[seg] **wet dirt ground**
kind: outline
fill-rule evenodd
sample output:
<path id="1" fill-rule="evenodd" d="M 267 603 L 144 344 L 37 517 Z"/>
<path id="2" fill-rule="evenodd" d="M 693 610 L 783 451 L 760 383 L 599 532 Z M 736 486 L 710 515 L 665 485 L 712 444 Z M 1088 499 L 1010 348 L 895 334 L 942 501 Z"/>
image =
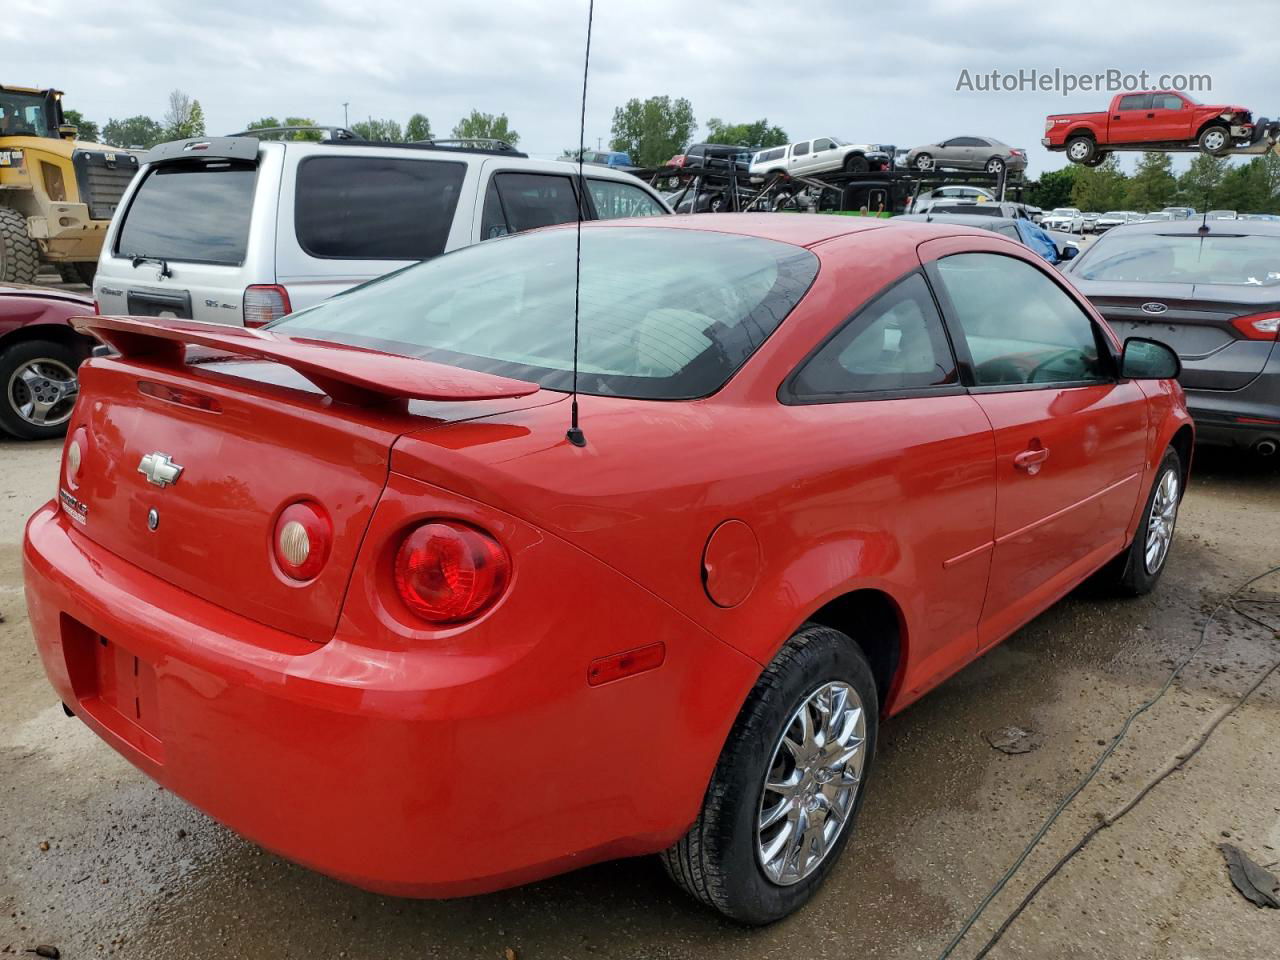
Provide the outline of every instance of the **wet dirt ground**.
<path id="1" fill-rule="evenodd" d="M 53 490 L 60 444 L 0 442 L 0 835 L 0 955 L 55 944 L 65 958 L 504 958 L 511 949 L 520 959 L 609 957 L 639 960 L 698 958 L 933 958 L 942 949 L 1047 816 L 1101 754 L 1127 714 L 1155 692 L 1178 660 L 1194 647 L 1211 608 L 1241 582 L 1280 562 L 1280 467 L 1222 455 L 1201 454 L 1165 577 L 1153 596 L 1123 601 L 1076 593 L 886 726 L 857 836 L 816 900 L 799 915 L 764 930 L 746 930 L 721 920 L 675 892 L 652 857 L 613 863 L 500 894 L 452 902 L 403 901 L 363 893 L 266 854 L 161 790 L 61 711 L 33 653 L 21 592 L 20 541 L 23 520 Z M 1280 956 L 1280 911 L 1256 909 L 1232 889 L 1217 844 L 1229 838 L 1264 865 L 1280 860 L 1280 671 L 1219 727 L 1202 751 L 1075 857 L 1015 922 L 990 956 L 1045 958 L 1266 958 Z M 970 959 L 1031 886 L 1099 817 L 1122 805 L 1280 656 L 1280 606 L 1256 602 L 1280 597 L 1279 574 L 1258 583 L 1239 606 L 1269 628 L 1229 610 L 1220 614 L 1203 649 L 1160 703 L 1137 720 L 1127 738 L 994 902 L 953 956 Z M 1019 756 L 994 751 L 983 734 L 1011 725 L 1032 728 L 1043 745 Z"/>

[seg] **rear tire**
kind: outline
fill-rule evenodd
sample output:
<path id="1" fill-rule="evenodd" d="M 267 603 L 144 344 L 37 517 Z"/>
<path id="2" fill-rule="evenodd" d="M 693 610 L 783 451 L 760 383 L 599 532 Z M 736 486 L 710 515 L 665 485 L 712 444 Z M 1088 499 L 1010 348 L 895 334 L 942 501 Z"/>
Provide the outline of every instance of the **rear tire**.
<path id="1" fill-rule="evenodd" d="M 1005 161 L 999 157 L 993 157 L 986 163 L 985 172 L 992 175 L 998 175 L 1004 171 L 1005 167 Z"/>
<path id="2" fill-rule="evenodd" d="M 78 390 L 76 371 L 83 357 L 70 347 L 51 341 L 30 340 L 17 342 L 0 352 L 0 428 L 21 439 L 34 440 L 54 438 L 64 434 L 73 409 Z M 32 371 L 37 377 L 34 387 L 23 379 L 22 373 Z M 72 388 L 59 388 L 56 383 L 69 381 Z M 29 412 L 24 408 L 34 400 L 39 402 L 39 407 L 33 404 Z M 47 407 L 45 401 L 55 401 Z"/>
<path id="3" fill-rule="evenodd" d="M 1144 504 L 1138 529 L 1129 548 L 1113 560 L 1100 574 L 1101 584 L 1114 593 L 1130 596 L 1145 595 L 1153 590 L 1165 568 L 1175 532 L 1177 513 L 1184 492 L 1182 467 L 1178 453 L 1172 447 L 1167 449 L 1156 472 L 1152 488 Z"/>
<path id="4" fill-rule="evenodd" d="M 26 217 L 12 208 L 0 207 L 0 282 L 34 283 L 37 277 L 40 259 L 38 244 L 28 234 Z"/>
<path id="5" fill-rule="evenodd" d="M 1096 142 L 1089 136 L 1078 135 L 1070 138 L 1066 144 L 1066 152 L 1069 160 L 1077 164 L 1090 165 L 1098 153 Z"/>
<path id="6" fill-rule="evenodd" d="M 1212 156 L 1222 156 L 1232 145 L 1229 128 L 1219 125 L 1212 125 L 1202 130 L 1198 138 L 1198 145 L 1203 152 Z"/>
<path id="7" fill-rule="evenodd" d="M 762 674 L 743 705 L 716 766 L 697 820 L 683 838 L 661 855 L 670 878 L 694 897 L 736 921 L 752 925 L 769 924 L 795 911 L 810 899 L 837 861 L 854 828 L 874 756 L 879 708 L 876 683 L 864 654 L 848 636 L 829 628 L 810 623 L 794 634 Z M 766 847 L 778 843 L 780 856 L 765 861 Z M 782 780 L 795 781 L 783 791 L 765 787 Z M 842 719 L 828 731 L 823 719 L 831 714 Z M 794 846 L 797 865 L 794 878 L 787 873 Z M 778 811 L 772 823 L 764 824 L 768 805 Z M 839 761 L 855 750 L 858 773 L 849 772 L 856 760 Z M 799 717 L 819 720 L 806 732 Z M 777 880 L 765 872 L 782 870 Z M 802 766 L 799 755 L 812 757 Z M 839 818 L 834 804 L 844 805 Z M 834 729 L 852 731 L 841 737 Z M 807 752 L 796 744 L 811 744 Z M 821 712 L 825 696 L 828 712 Z"/>

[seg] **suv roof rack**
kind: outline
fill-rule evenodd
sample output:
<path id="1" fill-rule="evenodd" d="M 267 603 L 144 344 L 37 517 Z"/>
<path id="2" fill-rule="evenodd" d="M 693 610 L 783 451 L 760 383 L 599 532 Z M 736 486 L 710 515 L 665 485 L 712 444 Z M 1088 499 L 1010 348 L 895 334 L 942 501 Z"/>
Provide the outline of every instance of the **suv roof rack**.
<path id="1" fill-rule="evenodd" d="M 431 138 L 412 142 L 412 145 L 424 146 L 445 149 L 467 150 L 473 152 L 492 152 L 515 156 L 527 156 L 506 141 L 500 139 L 474 137 L 476 138 Z"/>
<path id="2" fill-rule="evenodd" d="M 361 140 L 359 136 L 345 127 L 333 125 L 298 125 L 294 126 L 275 126 L 242 131 L 228 135 L 234 137 L 260 137 L 269 134 L 278 134 L 302 132 L 322 132 L 327 134 L 327 140 Z"/>

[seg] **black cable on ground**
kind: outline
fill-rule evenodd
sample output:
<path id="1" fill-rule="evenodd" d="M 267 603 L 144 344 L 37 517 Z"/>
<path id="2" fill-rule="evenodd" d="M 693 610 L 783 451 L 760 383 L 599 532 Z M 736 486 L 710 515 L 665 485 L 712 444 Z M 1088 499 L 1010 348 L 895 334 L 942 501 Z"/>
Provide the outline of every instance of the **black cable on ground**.
<path id="1" fill-rule="evenodd" d="M 1256 582 L 1280 571 L 1280 566 L 1275 566 L 1243 583 L 1216 605 L 1205 621 L 1198 641 L 1176 666 L 1155 695 L 1132 711 L 1126 718 L 1119 731 L 1079 783 L 1067 794 L 1024 848 L 1014 862 L 986 895 L 939 956 L 938 960 L 947 960 L 987 909 L 1029 857 L 1067 807 L 1091 782 L 1127 734 L 1134 721 L 1160 700 L 1207 642 L 1209 629 L 1225 606 L 1258 624 L 1262 621 L 1235 607 L 1237 597 Z M 975 957 L 979 960 L 987 955 L 1016 919 L 1055 875 L 1101 831 L 1126 814 L 1157 785 L 1196 754 L 1221 722 L 1243 703 L 1280 665 L 1279 660 L 1261 675 L 1245 693 L 1216 717 L 1191 747 L 1182 751 L 1129 801 L 1116 812 L 1096 824 L 1042 877 L 1004 921 Z"/>

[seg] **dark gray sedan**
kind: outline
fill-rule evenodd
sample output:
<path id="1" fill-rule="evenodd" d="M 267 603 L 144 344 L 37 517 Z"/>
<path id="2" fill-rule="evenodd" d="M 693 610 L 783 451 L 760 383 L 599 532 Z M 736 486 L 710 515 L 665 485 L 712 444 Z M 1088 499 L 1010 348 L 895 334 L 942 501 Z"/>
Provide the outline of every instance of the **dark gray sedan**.
<path id="1" fill-rule="evenodd" d="M 1187 405 L 1197 422 L 1198 441 L 1249 448 L 1268 457 L 1280 450 L 1280 297 L 1280 223 L 1245 221 L 1191 221 L 1136 223 L 1104 235 L 1068 267 L 1067 272 L 1074 284 L 1088 297 L 1121 337 L 1135 336 L 1161 340 L 1176 350 L 1184 364 L 1180 381 L 1187 393 Z"/>
<path id="2" fill-rule="evenodd" d="M 913 148 L 907 153 L 907 163 L 910 168 L 918 170 L 948 169 L 967 170 L 981 170 L 991 174 L 999 174 L 1002 170 L 1017 171 L 1024 170 L 1027 164 L 1026 149 L 1012 147 L 993 138 L 983 137 L 961 136 L 937 143 L 924 145 Z"/>

